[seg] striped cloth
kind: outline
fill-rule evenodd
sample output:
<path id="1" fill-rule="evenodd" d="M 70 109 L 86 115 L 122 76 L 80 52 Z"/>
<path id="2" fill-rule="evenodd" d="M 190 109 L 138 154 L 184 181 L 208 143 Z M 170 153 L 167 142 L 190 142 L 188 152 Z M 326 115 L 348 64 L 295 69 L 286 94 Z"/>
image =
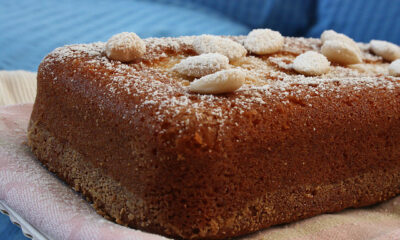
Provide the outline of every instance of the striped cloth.
<path id="1" fill-rule="evenodd" d="M 31 103 L 34 101 L 36 94 L 36 73 L 24 71 L 0 71 L 0 106 L 5 105 L 10 105 L 24 103 Z"/>
<path id="2" fill-rule="evenodd" d="M 23 103 L 32 103 L 36 95 L 36 73 L 24 71 L 0 71 L 0 106 L 12 104 Z M 10 220 L 7 216 L 0 214 L 0 239 L 15 240 L 28 240 L 23 234 L 20 228 L 12 224 Z"/>
<path id="3" fill-rule="evenodd" d="M 1 0 L 0 5 L 0 64 L 0 70 L 11 70 L 20 69 L 36 71 L 41 59 L 49 52 L 55 48 L 66 44 L 83 43 L 98 41 L 105 41 L 114 34 L 125 31 L 137 32 L 140 37 L 151 37 L 193 35 L 201 33 L 233 35 L 246 34 L 250 28 L 225 17 L 219 12 L 190 4 L 185 4 L 185 8 L 174 5 L 148 1 L 130 0 L 87 0 L 83 1 L 73 0 L 60 0 L 56 1 L 46 0 L 37 1 L 33 0 Z"/>

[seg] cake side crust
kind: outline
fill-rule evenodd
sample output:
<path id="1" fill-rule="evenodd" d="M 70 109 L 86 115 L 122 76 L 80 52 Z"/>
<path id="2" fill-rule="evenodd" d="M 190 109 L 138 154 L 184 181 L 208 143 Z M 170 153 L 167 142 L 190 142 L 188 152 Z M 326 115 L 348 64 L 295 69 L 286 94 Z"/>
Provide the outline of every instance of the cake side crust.
<path id="1" fill-rule="evenodd" d="M 251 232 L 274 225 L 291 222 L 324 213 L 335 212 L 351 207 L 362 207 L 386 200 L 400 193 L 400 167 L 374 170 L 343 180 L 330 184 L 326 184 L 303 186 L 290 186 L 284 189 L 268 193 L 246 204 L 243 208 L 233 210 L 229 219 L 222 216 L 209 220 L 208 224 L 201 226 L 193 226 L 193 229 L 184 229 L 180 226 L 171 224 L 167 219 L 168 213 L 154 205 L 139 198 L 116 181 L 104 174 L 103 170 L 94 166 L 89 162 L 85 161 L 83 155 L 76 151 L 67 143 L 61 143 L 44 128 L 32 122 L 28 133 L 29 139 L 28 143 L 32 150 L 41 162 L 51 171 L 92 202 L 98 213 L 109 219 L 121 224 L 159 234 L 188 239 L 221 239 L 227 236 L 237 236 Z"/>

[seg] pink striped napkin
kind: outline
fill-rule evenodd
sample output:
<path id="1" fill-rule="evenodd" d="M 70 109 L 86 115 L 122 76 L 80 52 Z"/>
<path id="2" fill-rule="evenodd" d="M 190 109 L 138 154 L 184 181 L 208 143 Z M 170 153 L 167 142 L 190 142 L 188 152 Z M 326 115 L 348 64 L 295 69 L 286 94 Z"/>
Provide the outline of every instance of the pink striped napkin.
<path id="1" fill-rule="evenodd" d="M 87 202 L 83 200 L 80 196 L 43 168 L 31 153 L 26 145 L 26 129 L 32 107 L 31 103 L 26 105 L 19 105 L 0 107 L 0 199 L 15 211 L 33 226 L 45 235 L 53 239 L 133 239 L 137 240 L 156 239 L 166 239 L 160 236 L 124 227 L 111 222 L 104 219 L 95 212 Z M 334 214 L 324 214 L 316 217 L 293 223 L 270 228 L 242 238 L 243 239 L 285 239 L 296 240 L 315 239 L 330 240 L 347 239 L 362 240 L 366 239 L 381 240 L 391 240 L 400 239 L 400 196 L 389 201 L 369 208 L 347 210 Z"/>

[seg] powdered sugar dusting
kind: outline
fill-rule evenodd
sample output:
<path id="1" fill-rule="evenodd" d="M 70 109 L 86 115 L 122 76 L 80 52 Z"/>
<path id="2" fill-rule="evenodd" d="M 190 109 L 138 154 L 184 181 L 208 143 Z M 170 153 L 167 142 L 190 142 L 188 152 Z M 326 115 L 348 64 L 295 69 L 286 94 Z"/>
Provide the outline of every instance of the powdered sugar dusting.
<path id="1" fill-rule="evenodd" d="M 320 52 L 321 42 L 319 39 L 313 38 L 305 38 L 301 37 L 297 38 L 293 37 L 285 37 L 282 51 L 294 54 L 299 54 L 303 53 L 307 51 L 315 51 Z"/>
<path id="2" fill-rule="evenodd" d="M 239 59 L 231 63 L 231 68 L 237 68 L 246 72 L 246 80 L 244 85 L 233 93 L 222 95 L 206 95 L 191 93 L 183 83 L 182 78 L 176 76 L 171 69 L 173 65 L 169 66 L 167 61 L 179 62 L 175 59 L 182 59 L 195 54 L 192 44 L 195 37 L 184 37 L 180 38 L 144 39 L 148 49 L 141 62 L 126 64 L 107 59 L 103 52 L 105 43 L 98 43 L 66 46 L 55 50 L 43 61 L 49 64 L 75 61 L 72 59 L 84 58 L 86 63 L 77 67 L 78 72 L 80 68 L 102 69 L 103 75 L 93 80 L 93 85 L 101 85 L 109 99 L 127 95 L 136 107 L 125 111 L 123 117 L 128 119 L 133 115 L 146 111 L 152 111 L 155 115 L 154 126 L 160 134 L 167 130 L 158 127 L 164 122 L 172 122 L 184 132 L 194 119 L 203 124 L 205 120 L 210 121 L 223 127 L 233 113 L 244 113 L 256 109 L 267 112 L 272 110 L 269 105 L 271 101 L 286 104 L 291 104 L 289 97 L 295 97 L 306 102 L 311 99 L 323 97 L 327 95 L 334 96 L 338 98 L 345 97 L 349 92 L 354 93 L 367 89 L 384 89 L 390 91 L 399 87 L 399 78 L 382 75 L 387 66 L 377 58 L 373 64 L 363 63 L 371 69 L 382 69 L 377 71 L 332 65 L 329 72 L 320 77 L 310 77 L 295 73 L 290 67 L 293 60 L 297 55 L 309 50 L 320 52 L 321 43 L 318 39 L 286 38 L 282 51 L 262 58 L 250 55 Z M 234 41 L 241 42 L 244 37 L 231 37 Z M 105 102 L 99 101 L 99 107 L 104 108 L 108 107 Z"/>

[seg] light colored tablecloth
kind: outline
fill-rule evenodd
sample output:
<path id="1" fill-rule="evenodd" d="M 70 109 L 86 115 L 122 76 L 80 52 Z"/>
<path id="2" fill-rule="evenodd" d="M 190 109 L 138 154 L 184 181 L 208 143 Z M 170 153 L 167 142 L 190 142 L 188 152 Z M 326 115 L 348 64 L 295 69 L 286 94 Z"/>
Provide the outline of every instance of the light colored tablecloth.
<path id="1" fill-rule="evenodd" d="M 152 239 L 164 239 L 159 236 L 123 227 L 103 219 L 77 194 L 42 167 L 31 153 L 25 144 L 26 138 L 26 129 L 33 104 L 24 105 L 12 105 L 0 107 L 0 200 L 3 201 L 32 225 L 46 235 L 54 239 L 133 239 L 137 240 Z M 324 214 L 290 224 L 276 226 L 241 239 L 287 240 L 337 240 L 341 239 L 364 240 L 400 240 L 400 196 L 386 202 L 368 208 L 352 209 L 333 214 Z M 0 72 L 0 102 L 8 104 L 19 102 L 32 102 L 35 94 L 35 75 L 31 73 L 19 72 Z"/>

